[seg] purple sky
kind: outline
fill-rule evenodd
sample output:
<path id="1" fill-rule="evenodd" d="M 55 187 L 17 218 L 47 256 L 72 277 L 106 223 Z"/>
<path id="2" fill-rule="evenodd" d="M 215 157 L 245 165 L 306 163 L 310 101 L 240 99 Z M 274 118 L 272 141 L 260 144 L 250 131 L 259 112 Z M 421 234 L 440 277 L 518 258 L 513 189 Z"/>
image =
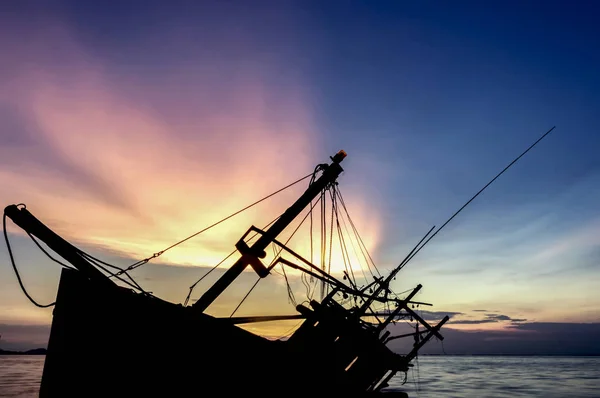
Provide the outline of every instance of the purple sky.
<path id="1" fill-rule="evenodd" d="M 456 352 L 462 352 L 465 330 L 509 334 L 526 345 L 522 329 L 547 336 L 575 333 L 590 337 L 600 322 L 600 220 L 599 95 L 597 5 L 590 3 L 520 1 L 491 5 L 476 2 L 401 4 L 397 2 L 251 2 L 86 2 L 62 1 L 47 3 L 23 1 L 4 6 L 0 16 L 0 44 L 4 50 L 0 70 L 0 198 L 5 205 L 25 202 L 31 211 L 62 236 L 115 263 L 126 265 L 155 252 L 301 176 L 342 148 L 349 153 L 340 182 L 354 220 L 381 271 L 391 270 L 432 225 L 439 225 L 513 158 L 554 124 L 557 129 L 486 191 L 405 268 L 394 286 L 399 292 L 423 283 L 418 299 L 434 303 L 436 312 L 454 314 L 450 324 Z M 191 284 L 210 266 L 219 261 L 251 224 L 264 225 L 283 210 L 300 191 L 292 191 L 170 252 L 135 273 L 141 284 L 167 300 L 182 302 Z M 52 311 L 34 308 L 20 292 L 4 247 L 0 252 L 0 348 L 42 345 Z M 9 223 L 9 232 L 26 285 L 41 302 L 54 300 L 60 269 L 44 259 L 23 233 Z M 240 314 L 293 313 L 282 278 L 277 274 L 254 293 Z M 216 314 L 228 314 L 254 276 L 248 273 L 211 310 Z M 294 324 L 257 325 L 255 331 L 274 337 Z M 218 272 L 195 292 L 194 299 L 218 276 Z M 307 252 L 308 240 L 294 242 L 298 250 Z"/>

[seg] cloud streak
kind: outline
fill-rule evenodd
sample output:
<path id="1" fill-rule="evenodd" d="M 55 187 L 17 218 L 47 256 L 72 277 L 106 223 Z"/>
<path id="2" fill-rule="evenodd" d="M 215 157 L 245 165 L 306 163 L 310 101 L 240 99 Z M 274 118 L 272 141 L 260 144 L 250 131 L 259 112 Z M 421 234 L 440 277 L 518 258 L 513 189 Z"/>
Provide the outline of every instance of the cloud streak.
<path id="1" fill-rule="evenodd" d="M 452 319 L 465 327 L 496 328 L 519 321 L 600 321 L 598 257 L 600 223 L 595 211 L 600 195 L 600 176 L 595 149 L 597 124 L 594 83 L 569 80 L 585 69 L 595 76 L 588 60 L 569 57 L 579 67 L 563 73 L 562 105 L 546 93 L 557 77 L 539 72 L 555 59 L 555 48 L 543 65 L 521 65 L 522 57 L 495 59 L 494 45 L 476 45 L 458 57 L 451 49 L 463 47 L 455 35 L 439 35 L 439 23 L 449 23 L 445 14 L 425 31 L 408 26 L 396 36 L 397 23 L 364 10 L 364 17 L 375 22 L 355 25 L 289 6 L 271 7 L 241 5 L 243 12 L 232 12 L 235 6 L 195 3 L 186 9 L 158 5 L 117 7 L 112 9 L 80 3 L 49 12 L 50 7 L 16 6 L 0 17 L 0 44 L 6 51 L 0 67 L 0 185 L 0 199 L 4 204 L 26 202 L 32 212 L 63 236 L 104 256 L 118 257 L 121 265 L 146 257 L 305 174 L 342 146 L 350 153 L 341 186 L 358 229 L 382 272 L 397 264 L 433 223 L 439 225 L 530 140 L 531 126 L 545 126 L 549 115 L 559 115 L 557 133 L 497 181 L 407 266 L 393 286 L 398 292 L 422 283 L 419 299 L 456 312 Z M 194 268 L 190 274 L 173 264 L 209 266 L 219 262 L 251 224 L 261 227 L 283 211 L 302 189 L 298 188 L 166 253 L 157 267 L 137 271 L 152 289 L 180 301 L 171 279 L 182 283 L 182 298 L 190 280 L 206 268 Z M 29 282 L 49 278 L 40 296 L 51 299 L 56 277 L 42 270 L 42 263 L 22 246 Z M 278 274 L 246 311 L 279 311 L 282 307 L 268 304 L 270 287 L 287 306 L 285 284 Z M 39 319 L 2 288 L 3 318 Z M 471 308 L 494 308 L 483 313 L 510 314 L 511 321 L 472 315 Z M 307 240 L 292 241 L 292 247 L 308 257 L 309 247 Z M 486 24 L 480 37 L 503 37 Z M 295 293 L 305 290 L 297 276 L 292 276 Z M 247 291 L 244 285 L 233 288 L 233 299 Z M 405 37 L 420 37 L 434 45 L 422 45 Z M 399 49 L 391 59 L 386 41 Z"/>
<path id="2" fill-rule="evenodd" d="M 0 148 L 0 157 L 6 166 L 0 173 L 0 185 L 12 187 L 0 195 L 3 203 L 26 201 L 33 213 L 66 237 L 83 243 L 101 245 L 134 257 L 145 257 L 305 174 L 330 154 L 316 149 L 319 145 L 302 82 L 294 79 L 273 83 L 255 68 L 242 66 L 228 79 L 215 82 L 214 76 L 188 72 L 180 75 L 177 67 L 154 80 L 151 86 L 118 86 L 123 81 L 111 77 L 115 70 L 84 50 L 64 27 L 54 21 L 35 29 L 13 53 L 10 74 L 0 82 L 4 91 L 0 107 L 11 128 L 2 133 L 9 144 Z M 245 213 L 197 242 L 190 242 L 164 255 L 166 262 L 201 265 L 216 263 L 252 222 L 260 226 L 282 212 L 301 191 L 297 189 L 281 195 L 256 210 Z M 372 247 L 376 242 L 378 231 L 377 214 L 354 205 L 353 221 L 363 230 L 365 242 Z M 173 87 L 183 83 L 198 90 L 160 98 Z M 52 43 L 54 51 L 47 51 L 46 43 Z"/>

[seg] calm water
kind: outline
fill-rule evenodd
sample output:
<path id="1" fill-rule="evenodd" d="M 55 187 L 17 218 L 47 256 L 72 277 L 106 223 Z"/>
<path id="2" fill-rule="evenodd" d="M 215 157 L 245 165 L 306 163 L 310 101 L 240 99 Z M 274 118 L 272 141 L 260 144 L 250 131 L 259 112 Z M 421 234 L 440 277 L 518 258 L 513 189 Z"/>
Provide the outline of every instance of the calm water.
<path id="1" fill-rule="evenodd" d="M 42 372 L 45 356 L 19 356 L 5 355 L 0 357 L 0 397 L 34 397 L 38 395 Z"/>
<path id="2" fill-rule="evenodd" d="M 409 372 L 406 384 L 402 386 L 403 376 L 392 379 L 390 388 L 406 391 L 412 397 L 418 398 L 433 397 L 484 397 L 488 398 L 499 397 L 595 397 L 600 398 L 600 357 L 467 357 L 437 356 L 420 358 L 415 363 L 415 368 Z M 28 397 L 37 396 L 44 360 L 44 356 L 0 356 L 0 397 Z"/>

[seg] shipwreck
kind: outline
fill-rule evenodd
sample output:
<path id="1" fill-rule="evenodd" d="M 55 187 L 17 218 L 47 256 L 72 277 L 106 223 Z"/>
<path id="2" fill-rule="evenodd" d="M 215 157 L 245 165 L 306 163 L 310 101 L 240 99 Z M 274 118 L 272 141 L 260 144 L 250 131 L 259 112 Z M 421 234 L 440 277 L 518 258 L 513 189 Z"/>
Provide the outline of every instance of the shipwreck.
<path id="1" fill-rule="evenodd" d="M 279 234 L 304 213 L 304 220 L 319 202 L 329 197 L 332 215 L 346 207 L 339 192 L 337 180 L 343 170 L 341 164 L 347 154 L 341 150 L 326 163 L 317 165 L 313 172 L 293 184 L 309 179 L 308 186 L 296 201 L 266 228 L 250 227 L 234 246 L 238 260 L 192 304 L 168 302 L 144 290 L 128 273 L 160 255 L 164 250 L 127 267 L 119 267 L 92 256 L 65 240 L 40 221 L 23 205 L 8 205 L 4 212 L 4 233 L 12 263 L 23 291 L 32 302 L 40 306 L 27 292 L 19 276 L 6 231 L 7 217 L 23 229 L 46 255 L 63 266 L 58 289 L 40 390 L 41 397 L 90 396 L 212 396 L 230 394 L 282 395 L 290 391 L 296 394 L 370 395 L 387 393 L 391 395 L 406 396 L 404 392 L 388 389 L 390 380 L 397 374 L 406 374 L 422 347 L 433 338 L 443 339 L 440 330 L 449 317 L 431 325 L 413 309 L 415 305 L 432 305 L 414 300 L 421 284 L 401 296 L 393 291 L 392 282 L 402 268 L 444 225 L 432 234 L 433 227 L 404 259 L 386 275 L 373 274 L 370 281 L 359 285 L 351 269 L 337 278 L 324 263 L 315 264 L 278 239 Z M 320 297 L 295 306 L 296 314 L 217 317 L 207 314 L 205 310 L 249 267 L 261 278 L 268 278 L 276 267 L 295 270 L 320 283 Z M 242 328 L 240 324 L 298 319 L 303 323 L 286 339 L 270 340 Z M 398 320 L 410 318 L 414 323 L 414 332 L 394 335 L 388 326 Z M 411 350 L 403 353 L 393 352 L 386 343 L 398 338 L 413 338 Z M 270 263 L 263 262 L 269 247 L 277 248 L 276 254 Z M 514 162 L 517 158 L 451 217 L 448 222 Z M 42 242 L 62 259 L 56 258 L 38 243 Z M 368 262 L 370 257 L 364 245 L 360 248 Z"/>

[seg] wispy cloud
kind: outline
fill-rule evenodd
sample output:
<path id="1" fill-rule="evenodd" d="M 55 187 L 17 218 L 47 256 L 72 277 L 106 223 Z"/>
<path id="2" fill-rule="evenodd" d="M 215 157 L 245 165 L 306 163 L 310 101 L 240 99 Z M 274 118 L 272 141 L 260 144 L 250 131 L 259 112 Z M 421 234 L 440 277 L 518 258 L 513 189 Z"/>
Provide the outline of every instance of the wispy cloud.
<path id="1" fill-rule="evenodd" d="M 170 65 L 159 73 L 150 65 L 134 76 L 125 67 L 86 48 L 59 19 L 37 18 L 14 29 L 13 24 L 0 27 L 0 42 L 12 50 L 0 78 L 0 119 L 5 127 L 0 133 L 4 144 L 0 149 L 0 185 L 10 188 L 0 190 L 0 202 L 7 204 L 25 202 L 32 213 L 67 240 L 119 265 L 127 265 L 162 249 L 308 173 L 341 147 L 327 148 L 316 133 L 309 95 L 300 77 L 275 78 L 262 67 L 224 55 L 208 66 L 188 69 L 188 60 L 169 59 Z M 181 303 L 189 287 L 200 275 L 234 249 L 234 244 L 251 225 L 262 227 L 285 210 L 308 185 L 307 181 L 162 255 L 158 263 L 135 272 L 143 287 L 166 299 Z M 29 250 L 31 242 L 16 237 L 23 232 L 9 224 L 19 264 L 23 264 L 27 286 L 45 303 L 54 297 L 59 273 L 55 266 Z M 239 316 L 294 312 L 289 302 L 284 279 L 275 273 L 261 284 L 238 312 Z M 35 309 L 24 299 L 8 269 L 2 269 L 2 282 L 11 284 L 2 290 L 0 322 L 50 322 L 52 311 Z M 366 192 L 353 188 L 344 191 L 348 208 L 365 244 L 374 252 L 383 226 L 380 213 L 364 196 Z M 257 277 L 249 271 L 209 309 L 213 315 L 229 315 Z M 284 334 L 291 326 L 283 322 L 248 326 L 270 336 Z M 305 228 L 290 244 L 300 254 L 310 258 L 309 234 Z M 224 264 L 194 291 L 193 300 L 231 264 L 233 260 Z M 298 297 L 305 293 L 305 286 L 293 271 L 289 280 Z M 338 254 L 331 266 L 338 272 L 343 263 Z M 171 265 L 191 265 L 203 267 L 188 271 Z M 21 34 L 16 46 L 15 31 Z M 245 34 L 242 40 L 252 42 Z"/>
<path id="2" fill-rule="evenodd" d="M 405 269 L 412 280 L 425 281 L 429 302 L 441 302 L 445 307 L 466 311 L 474 305 L 495 308 L 504 313 L 514 313 L 517 318 L 558 319 L 568 316 L 568 307 L 572 305 L 599 306 L 599 302 L 593 286 L 599 281 L 598 273 L 588 272 L 598 266 L 597 250 L 600 245 L 600 222 L 598 218 L 586 217 L 576 208 L 565 207 L 563 200 L 571 200 L 578 195 L 587 197 L 596 195 L 590 185 L 592 180 L 586 179 L 569 191 L 562 193 L 560 200 L 554 197 L 535 205 L 527 204 L 508 209 L 489 208 L 471 209 L 463 218 L 459 219 L 451 230 L 443 233 Z M 548 305 L 555 291 L 561 291 L 563 296 L 571 304 Z M 532 313 L 521 313 L 518 308 L 526 306 L 536 309 L 537 316 Z M 595 320 L 586 316 L 580 320 Z"/>
<path id="3" fill-rule="evenodd" d="M 1 116 L 10 128 L 2 130 L 2 138 L 9 143 L 0 149 L 3 168 L 0 174 L 0 184 L 12 187 L 0 194 L 3 203 L 26 202 L 33 213 L 69 238 L 85 243 L 101 245 L 134 257 L 145 257 L 309 172 L 331 154 L 321 148 L 301 81 L 293 79 L 275 83 L 252 65 L 242 66 L 228 79 L 214 81 L 213 76 L 179 70 L 177 66 L 152 81 L 152 85 L 133 86 L 113 77 L 115 69 L 103 60 L 85 51 L 66 29 L 55 21 L 47 22 L 28 34 L 11 56 L 10 71 L 0 82 L 3 92 L 0 101 Z M 198 241 L 192 241 L 164 255 L 165 261 L 183 264 L 212 264 L 224 256 L 247 227 L 254 223 L 260 227 L 282 212 L 307 184 L 291 192 L 283 193 L 255 211 L 247 212 Z M 379 231 L 378 215 L 360 197 L 361 193 L 353 191 L 349 200 L 354 221 L 361 230 L 365 243 L 372 247 L 376 244 Z M 179 86 L 183 81 L 198 92 L 170 93 L 172 85 Z"/>
<path id="4" fill-rule="evenodd" d="M 382 271 L 396 265 L 432 224 L 439 225 L 493 174 L 520 144 L 515 139 L 547 116 L 549 107 L 538 107 L 536 116 L 506 125 L 488 120 L 506 117 L 489 110 L 499 108 L 496 100 L 475 107 L 480 90 L 473 90 L 473 104 L 439 102 L 438 117 L 431 119 L 432 108 L 412 105 L 415 93 L 427 104 L 431 95 L 422 85 L 431 83 L 431 76 L 412 79 L 423 58 L 415 52 L 402 59 L 413 59 L 415 70 L 402 73 L 385 61 L 397 76 L 405 75 L 408 91 L 390 89 L 389 79 L 382 73 L 378 92 L 371 77 L 352 86 L 330 76 L 361 76 L 338 74 L 341 65 L 332 66 L 334 74 L 303 75 L 311 69 L 299 65 L 316 46 L 312 30 L 292 61 L 287 56 L 295 41 L 293 16 L 306 13 L 270 11 L 258 19 L 287 34 L 271 42 L 270 28 L 253 35 L 256 19 L 220 10 L 228 19 L 208 18 L 201 24 L 193 14 L 160 19 L 160 26 L 137 25 L 131 35 L 122 34 L 132 25 L 111 23 L 117 31 L 107 35 L 99 20 L 90 31 L 66 25 L 65 20 L 38 14 L 37 8 L 21 15 L 8 13 L 1 17 L 0 44 L 6 51 L 0 69 L 0 118 L 2 122 L 0 159 L 0 199 L 4 204 L 26 202 L 32 212 L 68 239 L 126 263 L 154 253 L 306 173 L 337 150 L 340 141 L 353 147 L 346 163 L 351 170 L 342 187 L 355 223 Z M 570 130 L 554 143 L 555 151 L 537 152 L 544 162 L 520 163 L 440 233 L 405 269 L 396 282 L 399 291 L 423 282 L 422 300 L 454 311 L 453 321 L 484 321 L 491 327 L 519 320 L 598 320 L 598 240 L 600 223 L 594 210 L 600 198 L 598 164 L 584 134 L 576 146 Z M 180 266 L 163 273 L 168 264 L 211 265 L 221 260 L 249 225 L 264 226 L 298 196 L 295 190 L 163 255 L 161 266 L 138 272 L 158 291 L 170 295 L 175 289 L 166 280 L 186 281 Z M 586 159 L 568 164 L 560 143 L 589 151 Z M 493 313 L 510 315 L 511 320 L 464 316 L 473 308 L 494 308 Z M 533 99 L 504 96 L 501 103 L 523 110 Z M 287 304 L 286 286 L 279 280 L 271 285 Z M 577 128 L 594 131 L 595 115 L 588 113 L 589 120 Z M 443 77 L 443 67 L 435 77 L 464 88 L 464 82 Z M 458 117 L 450 127 L 446 120 L 469 110 L 470 117 Z M 309 242 L 292 242 L 306 255 Z M 580 111 L 564 115 L 564 120 L 580 119 Z M 304 289 L 299 279 L 291 281 L 296 292 Z M 404 104 L 402 113 L 388 104 Z M 263 309 L 259 304 L 247 307 L 253 311 Z M 328 49 L 314 57 L 336 52 Z M 507 126 L 516 133 L 504 134 Z M 388 96 L 399 91 L 404 97 Z"/>
<path id="5" fill-rule="evenodd" d="M 449 324 L 460 325 L 472 325 L 492 323 L 501 323 L 506 324 L 509 320 L 513 324 L 527 321 L 526 319 L 514 318 L 507 315 L 491 313 L 486 313 L 483 318 L 476 319 L 475 320 L 476 316 L 472 316 L 460 317 L 460 319 L 451 319 Z M 462 315 L 466 314 L 460 313 Z"/>
<path id="6" fill-rule="evenodd" d="M 462 315 L 464 313 L 460 312 L 453 312 L 447 311 L 449 312 L 441 311 L 418 311 L 418 313 L 423 319 L 428 320 L 439 320 L 443 318 L 445 316 L 449 316 L 451 319 L 458 315 Z"/>

